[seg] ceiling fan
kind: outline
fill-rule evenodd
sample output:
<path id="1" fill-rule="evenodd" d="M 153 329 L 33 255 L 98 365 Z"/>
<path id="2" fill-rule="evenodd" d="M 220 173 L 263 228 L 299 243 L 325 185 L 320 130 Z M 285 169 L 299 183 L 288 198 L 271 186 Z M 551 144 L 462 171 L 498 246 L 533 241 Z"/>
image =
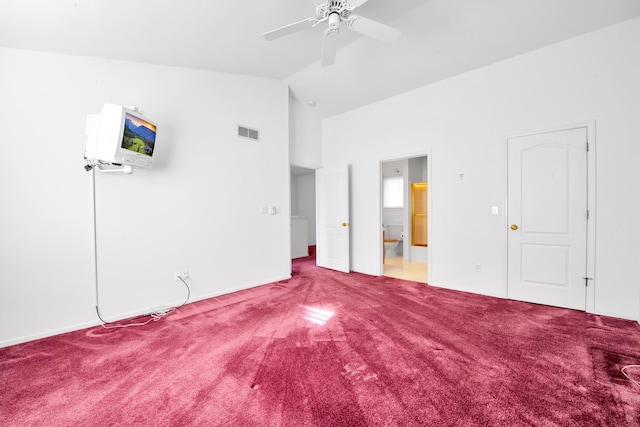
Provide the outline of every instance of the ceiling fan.
<path id="1" fill-rule="evenodd" d="M 369 0 L 338 0 L 336 1 L 326 1 L 321 4 L 316 3 L 316 17 L 308 18 L 267 32 L 262 35 L 268 40 L 273 40 L 307 28 L 316 26 L 321 23 L 327 22 L 328 26 L 324 33 L 321 57 L 321 66 L 334 65 L 337 46 L 337 39 L 340 23 L 344 22 L 349 29 L 364 35 L 389 43 L 393 41 L 400 35 L 400 31 L 396 29 L 376 21 L 356 15 L 351 12 Z"/>

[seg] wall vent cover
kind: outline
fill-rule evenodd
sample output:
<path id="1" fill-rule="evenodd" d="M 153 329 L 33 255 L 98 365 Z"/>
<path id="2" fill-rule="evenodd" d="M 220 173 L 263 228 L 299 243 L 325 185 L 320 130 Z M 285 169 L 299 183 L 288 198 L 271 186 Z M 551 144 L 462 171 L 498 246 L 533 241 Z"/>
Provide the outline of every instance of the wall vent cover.
<path id="1" fill-rule="evenodd" d="M 244 126 L 238 125 L 238 136 L 246 138 L 257 141 L 259 140 L 259 130 L 249 128 Z"/>

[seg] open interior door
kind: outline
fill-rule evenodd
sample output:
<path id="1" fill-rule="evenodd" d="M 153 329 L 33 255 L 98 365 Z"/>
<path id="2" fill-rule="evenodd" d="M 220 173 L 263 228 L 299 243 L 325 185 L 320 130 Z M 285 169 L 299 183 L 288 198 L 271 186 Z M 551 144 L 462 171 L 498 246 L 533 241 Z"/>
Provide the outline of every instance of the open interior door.
<path id="1" fill-rule="evenodd" d="M 349 165 L 340 165 L 335 167 L 324 168 L 316 170 L 317 222 L 316 265 L 344 272 L 350 272 L 350 236 L 349 213 Z"/>

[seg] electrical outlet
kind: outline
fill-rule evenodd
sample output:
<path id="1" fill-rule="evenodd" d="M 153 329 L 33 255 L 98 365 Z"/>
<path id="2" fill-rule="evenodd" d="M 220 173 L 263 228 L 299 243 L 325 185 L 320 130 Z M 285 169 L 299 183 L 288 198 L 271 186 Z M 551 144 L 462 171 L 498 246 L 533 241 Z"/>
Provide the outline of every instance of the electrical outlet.
<path id="1" fill-rule="evenodd" d="M 175 281 L 179 281 L 181 277 L 183 279 L 189 278 L 189 270 L 177 270 L 173 272 L 174 278 Z"/>
<path id="2" fill-rule="evenodd" d="M 481 265 L 480 263 L 476 263 L 475 268 L 475 272 L 481 272 Z"/>

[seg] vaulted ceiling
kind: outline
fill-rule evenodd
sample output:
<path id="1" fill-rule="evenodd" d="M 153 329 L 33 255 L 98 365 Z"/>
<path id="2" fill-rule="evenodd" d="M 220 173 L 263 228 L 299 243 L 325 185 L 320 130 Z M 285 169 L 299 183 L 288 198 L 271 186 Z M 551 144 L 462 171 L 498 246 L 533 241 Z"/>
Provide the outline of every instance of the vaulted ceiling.
<path id="1" fill-rule="evenodd" d="M 5 47 L 142 62 L 280 79 L 288 82 L 294 96 L 302 102 L 315 101 L 319 114 L 325 118 L 409 90 L 620 22 L 640 16 L 640 0 L 369 0 L 353 12 L 402 30 L 402 35 L 390 45 L 358 34 L 343 26 L 338 36 L 339 49 L 333 67 L 321 67 L 319 61 L 325 26 L 319 25 L 273 41 L 264 40 L 262 33 L 316 15 L 313 0 L 0 0 L 0 46 Z"/>

